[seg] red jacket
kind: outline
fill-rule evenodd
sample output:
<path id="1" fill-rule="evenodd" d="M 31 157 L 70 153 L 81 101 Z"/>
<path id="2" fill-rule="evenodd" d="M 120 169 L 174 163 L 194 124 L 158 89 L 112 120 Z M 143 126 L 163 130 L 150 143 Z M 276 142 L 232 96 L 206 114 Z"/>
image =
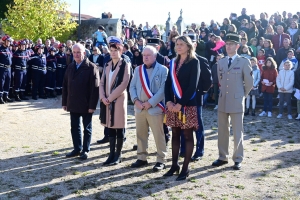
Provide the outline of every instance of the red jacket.
<path id="1" fill-rule="evenodd" d="M 257 64 L 259 68 L 261 75 L 262 73 L 262 65 L 263 67 L 265 63 L 265 59 L 266 59 L 264 55 L 262 56 L 257 56 Z"/>
<path id="2" fill-rule="evenodd" d="M 262 83 L 262 87 L 261 91 L 264 92 L 270 93 L 274 93 L 276 82 L 276 78 L 278 74 L 277 70 L 276 69 L 272 69 L 268 68 L 262 70 L 261 81 L 263 81 L 263 79 L 267 79 L 268 81 L 274 83 L 270 86 L 267 86 L 263 84 Z"/>
<path id="3" fill-rule="evenodd" d="M 291 40 L 290 35 L 289 35 L 285 33 L 284 32 L 281 36 L 281 43 L 279 43 L 280 36 L 279 34 L 275 35 L 273 35 L 272 39 L 273 47 L 273 49 L 274 47 L 276 54 L 278 50 L 282 47 L 283 47 L 283 42 L 285 38 L 287 38 Z"/>

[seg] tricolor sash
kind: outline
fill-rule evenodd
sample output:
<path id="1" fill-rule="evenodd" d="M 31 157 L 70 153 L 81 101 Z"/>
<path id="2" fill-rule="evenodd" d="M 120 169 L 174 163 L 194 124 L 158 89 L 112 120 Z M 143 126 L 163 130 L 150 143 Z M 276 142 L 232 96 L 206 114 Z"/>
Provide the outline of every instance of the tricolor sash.
<path id="1" fill-rule="evenodd" d="M 146 69 L 147 68 L 143 65 L 140 65 L 139 70 L 140 80 L 142 84 L 142 87 L 145 93 L 149 99 L 155 95 L 151 92 L 150 88 L 150 84 L 148 76 Z M 156 105 L 161 108 L 164 113 L 165 111 L 165 107 L 163 103 L 161 102 Z"/>
<path id="2" fill-rule="evenodd" d="M 181 99 L 182 97 L 182 90 L 180 85 L 178 81 L 178 79 L 176 73 L 176 65 L 173 59 L 170 62 L 170 73 L 172 81 L 172 88 L 175 95 L 178 99 Z M 194 98 L 196 94 L 196 92 L 194 92 L 194 93 L 190 100 Z"/>

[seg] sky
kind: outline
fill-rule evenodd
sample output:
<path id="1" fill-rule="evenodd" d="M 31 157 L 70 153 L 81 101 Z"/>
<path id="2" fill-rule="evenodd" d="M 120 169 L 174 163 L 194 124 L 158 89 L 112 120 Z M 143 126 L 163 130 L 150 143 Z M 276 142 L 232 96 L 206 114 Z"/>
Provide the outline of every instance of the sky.
<path id="1" fill-rule="evenodd" d="M 87 14 L 99 18 L 103 12 L 111 12 L 114 18 L 120 18 L 122 14 L 125 14 L 125 18 L 129 21 L 134 20 L 135 24 L 141 24 L 145 25 L 145 22 L 149 22 L 150 26 L 157 24 L 161 24 L 165 25 L 166 21 L 168 18 L 168 11 L 171 15 L 171 22 L 176 23 L 180 14 L 181 8 L 183 11 L 182 17 L 186 25 L 190 25 L 191 23 L 195 23 L 199 24 L 203 21 L 207 23 L 212 19 L 221 23 L 225 17 L 229 17 L 231 12 L 235 12 L 239 16 L 243 7 L 247 7 L 247 15 L 254 14 L 258 19 L 261 12 L 266 12 L 270 15 L 277 11 L 281 14 L 284 9 L 294 14 L 298 11 L 300 11 L 300 2 L 296 3 L 298 1 L 293 1 L 293 3 L 287 4 L 286 8 L 282 8 L 281 4 L 274 0 L 262 0 L 260 5 L 257 1 L 250 1 L 232 0 L 228 1 L 194 0 L 81 0 L 81 14 Z M 79 7 L 79 0 L 65 0 L 70 6 L 68 11 L 78 13 Z M 248 2 L 244 3 L 241 2 Z"/>

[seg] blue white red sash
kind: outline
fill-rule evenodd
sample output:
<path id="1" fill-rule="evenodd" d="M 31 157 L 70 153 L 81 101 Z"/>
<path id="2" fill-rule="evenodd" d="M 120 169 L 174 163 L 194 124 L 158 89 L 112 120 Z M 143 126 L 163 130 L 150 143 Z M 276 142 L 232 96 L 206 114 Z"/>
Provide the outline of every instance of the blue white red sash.
<path id="1" fill-rule="evenodd" d="M 150 84 L 148 76 L 146 69 L 147 68 L 143 65 L 140 65 L 139 70 L 140 80 L 142 84 L 142 87 L 145 93 L 149 99 L 155 95 L 151 92 L 150 88 Z M 165 107 L 163 103 L 161 102 L 156 105 L 161 108 L 164 113 L 165 111 Z"/>
<path id="2" fill-rule="evenodd" d="M 175 95 L 178 99 L 181 99 L 182 97 L 182 90 L 180 85 L 178 81 L 178 79 L 176 73 L 176 65 L 174 61 L 174 60 L 173 58 L 170 62 L 170 72 L 172 83 L 172 88 Z M 194 98 L 196 94 L 196 92 L 194 92 L 194 93 L 190 100 Z"/>

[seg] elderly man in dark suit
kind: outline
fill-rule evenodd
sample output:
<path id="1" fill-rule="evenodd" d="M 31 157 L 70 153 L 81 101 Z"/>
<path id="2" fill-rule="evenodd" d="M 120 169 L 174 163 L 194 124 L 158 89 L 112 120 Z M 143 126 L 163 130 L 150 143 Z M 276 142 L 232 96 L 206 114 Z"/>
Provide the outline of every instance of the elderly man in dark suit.
<path id="1" fill-rule="evenodd" d="M 99 96 L 99 72 L 97 66 L 93 63 L 89 61 L 89 59 L 85 58 L 85 47 L 80 44 L 75 44 L 72 49 L 73 54 L 75 62 L 72 62 L 68 67 L 64 77 L 63 85 L 62 104 L 62 108 L 66 111 L 70 112 L 71 124 L 71 133 L 73 142 L 74 150 L 66 155 L 67 158 L 79 156 L 80 154 L 80 159 L 84 160 L 87 159 L 90 149 L 90 145 L 92 133 L 92 116 L 96 108 L 98 102 Z M 83 144 L 82 143 L 82 136 L 80 122 L 81 117 L 84 129 Z"/>

